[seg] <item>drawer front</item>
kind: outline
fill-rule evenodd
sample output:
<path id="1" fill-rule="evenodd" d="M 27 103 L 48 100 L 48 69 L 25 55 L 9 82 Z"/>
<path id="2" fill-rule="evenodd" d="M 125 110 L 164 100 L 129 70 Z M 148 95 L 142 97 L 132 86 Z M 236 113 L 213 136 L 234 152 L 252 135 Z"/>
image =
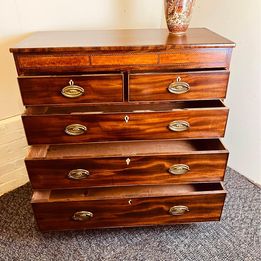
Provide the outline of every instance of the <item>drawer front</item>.
<path id="1" fill-rule="evenodd" d="M 126 52 L 126 51 L 99 53 L 83 53 L 79 52 L 63 54 L 53 53 L 48 54 L 40 53 L 15 54 L 15 58 L 18 72 L 19 75 L 31 75 L 51 73 L 81 73 L 97 71 L 114 71 L 121 70 L 160 69 L 164 68 L 183 69 L 214 68 L 229 68 L 232 50 L 231 48 L 179 48 L 175 50 L 156 52 Z"/>
<path id="2" fill-rule="evenodd" d="M 194 182 L 202 182 L 219 181 L 223 180 L 228 154 L 226 153 L 218 154 L 207 154 L 171 156 L 146 156 L 132 157 L 100 158 L 94 159 L 90 158 L 76 159 L 44 160 L 26 160 L 26 164 L 30 180 L 34 189 L 50 189 L 73 188 L 96 187 L 106 187 L 130 185 L 149 185 Z"/>
<path id="3" fill-rule="evenodd" d="M 19 77 L 18 79 L 23 102 L 26 105 L 53 104 L 85 103 L 94 103 L 117 102 L 123 102 L 123 74 L 114 74 L 100 75 L 70 76 L 50 77 L 52 76 L 44 77 Z"/>
<path id="4" fill-rule="evenodd" d="M 33 203 L 33 208 L 39 228 L 43 231 L 58 230 L 89 229 L 94 228 L 124 227 L 141 226 L 160 225 L 209 221 L 218 221 L 220 219 L 225 198 L 225 193 L 209 194 L 198 195 L 146 198 L 114 199 L 110 200 L 67 202 Z M 179 206 L 183 206 L 187 208 L 183 214 L 177 215 L 170 214 L 171 207 L 173 211 Z M 81 221 L 72 219 L 78 214 L 83 211 L 88 211 L 85 212 L 90 219 Z"/>
<path id="5" fill-rule="evenodd" d="M 71 143 L 105 141 L 134 140 L 169 139 L 200 138 L 212 138 L 223 137 L 227 120 L 228 111 L 225 107 L 221 109 L 206 109 L 184 110 L 169 112 L 145 113 L 113 114 L 76 115 L 23 116 L 23 121 L 27 138 L 29 144 L 48 144 Z"/>
<path id="6" fill-rule="evenodd" d="M 129 101 L 145 101 L 168 100 L 189 100 L 222 98 L 226 98 L 226 93 L 229 76 L 229 71 L 214 71 L 212 72 L 199 72 L 177 73 L 161 73 L 139 74 L 130 74 L 129 79 Z"/>

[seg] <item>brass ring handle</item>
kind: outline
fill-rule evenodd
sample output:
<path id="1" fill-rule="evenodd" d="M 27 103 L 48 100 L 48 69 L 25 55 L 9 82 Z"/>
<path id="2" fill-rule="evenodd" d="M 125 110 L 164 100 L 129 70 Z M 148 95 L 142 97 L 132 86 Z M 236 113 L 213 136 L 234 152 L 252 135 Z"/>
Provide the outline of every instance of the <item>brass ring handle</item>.
<path id="1" fill-rule="evenodd" d="M 82 169 L 73 169 L 75 170 L 71 170 L 68 175 L 68 177 L 69 179 L 78 180 L 86 179 L 90 174 L 88 170 Z"/>
<path id="2" fill-rule="evenodd" d="M 181 82 L 177 81 L 178 82 L 173 82 L 169 85 L 168 90 L 170 93 L 175 94 L 182 94 L 186 93 L 190 90 L 190 86 L 189 84 L 185 82 Z"/>
<path id="3" fill-rule="evenodd" d="M 83 134 L 87 131 L 87 127 L 83 125 L 79 124 L 72 124 L 67 126 L 66 125 L 65 132 L 65 133 L 71 136 L 78 136 Z"/>
<path id="4" fill-rule="evenodd" d="M 176 164 L 172 166 L 169 169 L 169 173 L 173 175 L 181 175 L 186 174 L 189 170 L 190 172 L 190 167 L 188 165 L 182 164 Z"/>
<path id="5" fill-rule="evenodd" d="M 189 208 L 186 206 L 175 206 L 171 207 L 169 211 L 170 215 L 177 216 L 183 215 L 187 212 L 189 212 Z"/>
<path id="6" fill-rule="evenodd" d="M 190 124 L 186 121 L 185 121 L 179 120 L 181 121 L 174 121 L 169 124 L 169 129 L 172 131 L 176 132 L 180 132 L 188 130 L 190 128 Z"/>
<path id="7" fill-rule="evenodd" d="M 87 221 L 91 219 L 93 217 L 93 213 L 89 211 L 81 211 L 74 213 L 73 217 L 71 218 L 75 221 Z"/>
<path id="8" fill-rule="evenodd" d="M 85 91 L 84 88 L 81 87 L 74 84 L 75 83 L 71 80 L 70 79 L 69 85 L 63 88 L 61 92 L 64 97 L 71 98 L 75 98 L 79 97 L 83 95 Z"/>

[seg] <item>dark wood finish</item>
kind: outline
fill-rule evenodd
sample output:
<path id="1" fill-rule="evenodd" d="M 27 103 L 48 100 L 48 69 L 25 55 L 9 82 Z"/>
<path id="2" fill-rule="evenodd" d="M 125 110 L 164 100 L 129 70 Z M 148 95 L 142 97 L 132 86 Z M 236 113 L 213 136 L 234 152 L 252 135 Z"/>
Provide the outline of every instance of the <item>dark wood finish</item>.
<path id="1" fill-rule="evenodd" d="M 64 106 L 29 106 L 27 107 L 24 115 L 30 116 L 45 115 L 64 115 L 71 114 L 69 115 L 86 114 L 106 114 L 129 113 L 133 113 L 156 112 L 171 112 L 175 110 L 202 109 L 210 108 L 213 109 L 227 108 L 221 100 L 195 100 L 193 101 L 152 102 L 124 103 L 110 104 L 112 103 L 100 104 L 71 104 Z"/>
<path id="2" fill-rule="evenodd" d="M 79 76 L 75 75 L 61 76 L 54 76 L 26 77 L 18 77 L 22 97 L 24 105 L 34 105 L 47 104 L 47 105 L 56 104 L 88 103 L 123 102 L 123 74 L 96 74 L 94 75 L 83 75 Z M 73 80 L 75 85 L 82 87 L 86 92 L 81 96 L 76 98 L 68 98 L 62 95 L 61 91 L 64 87 L 68 86 L 70 80 Z"/>
<path id="3" fill-rule="evenodd" d="M 177 37 L 162 29 L 62 32 L 43 32 L 35 33 L 10 50 L 14 54 L 23 101 L 26 106 L 26 112 L 22 117 L 29 145 L 33 145 L 26 160 L 26 165 L 34 191 L 32 201 L 36 219 L 41 231 L 116 227 L 124 227 L 158 225 L 220 220 L 226 194 L 221 183 L 209 183 L 223 180 L 228 154 L 221 142 L 215 138 L 224 136 L 228 113 L 228 109 L 221 100 L 211 100 L 225 98 L 229 74 L 231 56 L 234 43 L 206 29 L 189 29 L 184 36 Z M 169 84 L 179 76 L 191 86 L 189 93 L 178 95 L 170 94 L 166 91 Z M 71 79 L 85 90 L 86 94 L 74 99 L 64 98 L 60 93 Z M 89 221 L 81 222 L 74 221 L 72 217 L 76 211 L 91 211 L 94 215 Z M 186 205 L 190 211 L 180 216 L 170 216 L 169 209 L 175 205 Z M 170 174 L 169 168 L 175 164 L 183 164 L 183 174 L 177 176 L 177 170 Z M 172 132 L 169 127 L 170 122 L 182 121 L 178 127 L 181 132 Z M 72 180 L 68 178 L 68 171 L 73 179 L 83 173 L 83 180 Z M 82 93 L 83 89 L 75 87 L 75 92 Z M 69 136 L 77 133 L 81 136 Z"/>
<path id="4" fill-rule="evenodd" d="M 35 191 L 32 200 L 33 207 L 39 228 L 43 231 L 56 230 L 81 229 L 116 227 L 144 226 L 209 221 L 215 221 L 219 220 L 221 215 L 226 193 L 220 184 L 210 184 L 158 186 L 118 187 L 119 188 L 98 189 L 59 191 Z M 89 211 L 93 213 L 93 218 L 87 221 L 74 221 L 72 217 L 76 211 Z M 189 208 L 189 212 L 179 216 L 173 216 L 169 214 L 169 209 L 177 205 L 184 205 Z"/>
<path id="5" fill-rule="evenodd" d="M 202 140 L 180 141 L 169 140 L 171 141 L 148 141 L 134 142 L 87 144 L 85 145 L 65 145 L 33 146 L 30 153 L 25 162 L 31 183 L 34 189 L 50 189 L 73 188 L 98 187 L 126 186 L 130 185 L 164 184 L 194 182 L 218 181 L 223 180 L 228 156 L 228 152 L 218 140 Z M 68 178 L 69 172 L 75 169 L 84 169 L 89 171 L 90 175 L 86 179 L 78 180 L 73 180 Z M 170 174 L 169 169 L 173 164 L 185 164 L 190 167 L 190 171 L 182 175 L 176 175 Z M 126 159 L 130 160 L 129 165 Z"/>
<path id="6" fill-rule="evenodd" d="M 200 48 L 196 49 L 181 49 L 178 51 L 147 53 L 142 52 L 138 53 L 124 52 L 101 54 L 91 54 L 86 53 L 72 54 L 45 54 L 41 53 L 37 54 L 15 54 L 18 73 L 20 75 L 37 75 L 54 73 L 58 74 L 71 73 L 81 73 L 105 71 L 109 72 L 114 71 L 144 70 L 171 69 L 181 69 L 185 70 L 192 69 L 223 68 L 229 68 L 231 50 L 228 48 Z"/>
<path id="7" fill-rule="evenodd" d="M 49 145 L 34 145 L 30 147 L 29 153 L 27 159 L 44 160 L 56 159 L 83 158 L 98 158 L 140 156 L 175 155 L 206 154 L 212 154 L 227 153 L 226 149 L 220 140 L 216 139 L 204 139 L 202 140 L 160 140 L 138 141 L 108 142 L 92 143 L 80 144 L 58 145 L 51 144 Z"/>
<path id="8" fill-rule="evenodd" d="M 78 31 L 57 31 L 41 32 L 35 33 L 25 39 L 10 50 L 15 53 L 23 53 L 54 52 L 58 53 L 90 51 L 90 52 L 103 51 L 158 51 L 182 48 L 193 48 L 198 47 L 202 48 L 211 47 L 215 48 L 224 47 L 234 47 L 235 43 L 205 28 L 192 28 L 183 36 L 179 37 L 169 34 L 168 30 L 164 29 L 148 29 L 114 30 L 100 30 Z"/>
<path id="9" fill-rule="evenodd" d="M 139 101 L 172 100 L 190 100 L 222 98 L 226 98 L 226 93 L 229 76 L 229 71 L 198 71 L 194 72 L 193 71 L 189 72 L 169 73 L 138 73 L 129 75 L 129 101 Z M 183 94 L 174 94 L 169 92 L 168 89 L 169 85 L 174 82 L 177 82 L 178 77 L 180 77 L 182 82 L 187 82 L 190 86 L 190 90 Z"/>
<path id="10" fill-rule="evenodd" d="M 112 141 L 135 140 L 145 140 L 158 139 L 173 139 L 196 138 L 214 138 L 223 137 L 226 125 L 228 113 L 228 109 L 221 104 L 217 107 L 211 108 L 195 108 L 187 109 L 186 107 L 182 109 L 178 109 L 174 107 L 171 111 L 152 112 L 143 110 L 150 107 L 155 109 L 156 105 L 148 105 L 145 107 L 139 105 L 139 111 L 111 113 L 88 112 L 84 106 L 81 110 L 85 113 L 77 112 L 66 114 L 59 113 L 59 108 L 56 108 L 57 114 L 48 115 L 47 113 L 43 115 L 28 114 L 23 116 L 23 121 L 28 143 L 31 144 L 43 144 L 78 143 L 96 141 Z M 65 127 L 72 124 L 80 124 L 87 127 L 87 132 L 79 136 L 71 136 L 65 133 Z M 181 132 L 173 132 L 168 127 L 171 121 L 183 120 L 189 122 L 190 126 L 188 130 Z M 114 109 L 121 110 L 125 106 L 114 106 Z M 125 120 L 126 115 L 130 118 L 126 124 Z M 214 105 L 218 102 L 214 100 Z"/>
<path id="11" fill-rule="evenodd" d="M 133 70 L 137 70 L 141 69 L 145 70 L 166 69 L 166 66 L 173 69 L 224 68 L 228 68 L 231 56 L 231 50 L 236 44 L 206 29 L 190 29 L 186 35 L 181 37 L 175 37 L 169 33 L 164 29 L 155 29 L 153 30 L 134 30 L 100 31 L 64 32 L 42 32 L 36 33 L 19 44 L 15 47 L 10 49 L 14 54 L 19 75 L 30 75 L 54 73 L 82 73 L 98 71 Z"/>

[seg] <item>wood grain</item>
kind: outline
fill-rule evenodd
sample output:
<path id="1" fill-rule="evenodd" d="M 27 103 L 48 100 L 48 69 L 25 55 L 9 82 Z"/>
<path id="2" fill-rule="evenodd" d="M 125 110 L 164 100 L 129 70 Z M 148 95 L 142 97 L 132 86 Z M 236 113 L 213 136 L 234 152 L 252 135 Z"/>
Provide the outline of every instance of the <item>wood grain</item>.
<path id="1" fill-rule="evenodd" d="M 26 112 L 22 117 L 28 143 L 33 145 L 26 160 L 26 164 L 34 190 L 32 200 L 33 207 L 37 223 L 41 231 L 118 227 L 161 225 L 219 220 L 221 215 L 226 193 L 221 183 L 209 183 L 223 180 L 228 155 L 227 151 L 217 138 L 224 136 L 229 109 L 219 100 L 211 99 L 225 99 L 231 56 L 234 43 L 206 29 L 189 29 L 186 35 L 179 37 L 174 36 L 164 29 L 55 32 L 41 32 L 35 33 L 11 49 L 15 59 L 23 101 L 26 106 Z M 71 79 L 78 85 L 84 87 L 86 94 L 74 100 L 69 100 L 61 96 L 61 90 Z M 166 90 L 168 85 L 179 76 L 191 86 L 190 92 L 180 95 L 169 94 Z M 69 136 L 64 130 L 70 124 L 81 124 L 87 128 L 87 132 L 79 136 Z M 69 171 L 80 168 L 88 170 L 90 174 L 85 180 L 70 180 L 67 176 Z M 181 132 L 174 132 L 169 129 L 169 124 L 176 120 L 187 121 L 190 125 L 189 129 Z M 95 215 L 88 222 L 77 222 L 72 219 L 75 211 L 90 211 Z M 186 164 L 191 168 L 185 175 L 170 175 L 169 168 L 175 164 Z M 170 216 L 169 209 L 176 205 L 187 205 L 190 211 L 181 216 Z"/>
<path id="2" fill-rule="evenodd" d="M 228 154 L 228 152 L 219 140 L 186 140 L 182 141 L 170 140 L 162 140 L 158 141 L 142 141 L 106 143 L 93 143 L 73 145 L 51 145 L 33 146 L 26 160 L 26 165 L 33 189 L 50 189 L 73 188 L 96 187 L 107 187 L 124 185 L 167 184 L 173 183 L 218 181 L 223 180 Z M 89 171 L 90 175 L 86 179 L 80 180 L 72 180 L 68 178 L 68 173 L 74 169 L 85 169 Z M 175 164 L 186 164 L 190 167 L 190 171 L 183 175 L 170 175 L 169 168 Z M 129 159 L 129 163 L 127 165 L 127 159 Z"/>
<path id="3" fill-rule="evenodd" d="M 190 28 L 184 36 L 178 37 L 169 33 L 167 29 L 145 29 L 111 30 L 59 31 L 37 32 L 28 37 L 9 50 L 12 52 L 17 53 L 36 53 L 40 52 L 44 53 L 49 52 L 61 53 L 70 52 L 79 52 L 86 51 L 91 52 L 120 51 L 118 50 L 125 51 L 156 51 L 176 49 L 202 47 L 211 47 L 215 48 L 224 47 L 234 47 L 235 43 L 205 28 Z"/>
<path id="4" fill-rule="evenodd" d="M 196 69 L 203 68 L 228 68 L 229 64 L 228 55 L 228 49 L 226 48 L 213 49 L 209 48 L 197 49 L 185 49 L 181 51 L 177 51 L 172 53 L 171 52 L 159 54 L 159 62 L 161 65 L 174 64 L 178 67 L 185 68 L 198 68 Z"/>
<path id="5" fill-rule="evenodd" d="M 149 190 L 151 193 L 142 193 L 142 187 L 138 188 L 143 196 L 139 198 L 139 193 L 127 192 L 130 197 L 126 194 L 126 198 L 122 196 L 117 198 L 120 192 L 114 194 L 111 189 L 109 190 L 113 196 L 107 198 L 101 193 L 103 200 L 91 196 L 92 200 L 88 200 L 88 191 L 80 192 L 82 199 L 77 196 L 77 192 L 62 195 L 62 198 L 50 195 L 54 197 L 52 201 L 46 200 L 41 200 L 41 192 L 36 191 L 38 194 L 32 202 L 38 225 L 41 231 L 45 231 L 54 230 L 83 229 L 113 227 L 123 227 L 156 225 L 210 221 L 216 221 L 220 219 L 221 214 L 225 198 L 225 191 L 221 188 L 212 188 L 215 190 L 197 191 L 193 191 L 189 185 L 188 192 L 185 185 L 181 192 L 175 194 L 176 189 L 166 188 L 167 190 L 172 191 L 173 195 L 167 195 L 172 192 L 162 192 L 165 186 L 161 186 L 160 191 L 161 196 L 151 196 L 155 193 L 153 191 L 158 189 L 158 185 L 154 187 L 144 188 L 144 192 Z M 73 220 L 72 217 L 75 212 L 84 210 L 92 212 L 94 216 L 89 221 L 79 222 Z M 190 211 L 180 216 L 173 216 L 169 214 L 169 209 L 176 205 L 184 205 L 188 207 Z M 70 198 L 70 201 L 66 201 L 66 198 Z M 46 195 L 49 193 L 42 192 Z M 55 194 L 54 190 L 51 194 Z"/>
<path id="6" fill-rule="evenodd" d="M 95 158 L 118 157 L 143 156 L 165 155 L 174 156 L 196 154 L 210 154 L 227 153 L 227 150 L 219 139 L 192 139 L 188 140 L 154 140 L 111 142 L 99 142 L 79 144 L 74 144 L 56 145 L 52 144 L 48 145 L 35 145 L 31 146 L 27 159 L 41 160 L 50 159 Z"/>
<path id="7" fill-rule="evenodd" d="M 22 68 L 35 68 L 44 69 L 44 67 L 53 67 L 54 69 L 59 66 L 63 67 L 86 66 L 90 65 L 90 61 L 89 56 L 85 55 L 64 55 L 66 54 L 60 55 L 47 55 L 43 54 L 41 55 L 21 55 L 17 56 L 19 66 Z"/>
<path id="8" fill-rule="evenodd" d="M 217 98 L 225 98 L 228 83 L 229 75 L 229 71 L 199 71 L 195 72 L 191 71 L 192 72 L 166 73 L 138 73 L 129 75 L 129 101 L 135 101 L 176 100 L 210 99 Z M 169 92 L 168 89 L 169 85 L 174 82 L 177 82 L 178 77 L 180 77 L 180 81 L 188 83 L 191 89 L 186 93 L 182 94 L 174 94 Z"/>
<path id="9" fill-rule="evenodd" d="M 146 54 L 140 53 L 142 54 L 126 54 L 122 55 L 118 54 L 114 55 L 95 55 L 91 56 L 91 64 L 94 66 L 99 66 L 122 65 L 135 65 L 139 64 L 141 65 L 146 64 L 144 65 L 151 64 L 158 64 L 158 54 Z"/>
<path id="10" fill-rule="evenodd" d="M 211 154 L 168 156 L 145 156 L 98 158 L 85 158 L 77 159 L 75 158 L 39 160 L 27 159 L 26 162 L 27 169 L 33 189 L 51 189 L 97 187 L 130 186 L 139 185 L 149 185 L 196 182 L 202 182 L 221 181 L 224 177 L 228 155 L 225 153 L 223 154 Z M 86 179 L 78 180 L 73 180 L 68 178 L 69 172 L 75 169 L 84 169 L 89 171 L 90 175 Z M 169 168 L 175 164 L 185 164 L 190 167 L 190 171 L 182 175 L 173 175 L 169 173 Z M 128 166 L 126 162 L 128 158 L 130 162 Z"/>
<path id="11" fill-rule="evenodd" d="M 19 77 L 18 79 L 23 102 L 26 105 L 36 105 L 45 104 L 49 105 L 53 104 L 92 103 L 121 102 L 123 101 L 123 74 L 95 74 L 93 75 L 83 75 L 79 76 L 75 75 L 57 76 L 26 77 Z M 84 88 L 84 93 L 82 96 L 75 98 L 68 98 L 63 96 L 61 92 L 64 87 L 68 86 L 70 80 L 73 80 L 74 84 Z"/>
<path id="12" fill-rule="evenodd" d="M 169 34 L 167 30 L 157 29 L 153 30 L 129 30 L 107 31 L 58 32 L 40 32 L 34 34 L 15 47 L 9 50 L 14 53 L 17 69 L 19 75 L 33 75 L 75 73 L 124 71 L 137 70 L 160 70 L 169 69 L 174 70 L 208 68 L 229 68 L 231 56 L 231 50 L 236 44 L 206 29 L 190 29 L 186 35 L 181 37 L 174 37 Z"/>
<path id="13" fill-rule="evenodd" d="M 143 140 L 158 139 L 173 139 L 196 138 L 212 138 L 223 137 L 227 120 L 228 112 L 228 108 L 214 108 L 198 109 L 194 109 L 178 110 L 174 110 L 170 112 L 140 112 L 105 114 L 86 114 L 76 113 L 69 115 L 45 115 L 41 116 L 33 115 L 23 115 L 23 121 L 28 143 L 31 144 L 48 144 L 71 143 L 78 143 L 96 141 L 112 141 L 135 140 Z M 78 136 L 70 136 L 64 132 L 65 127 L 72 124 L 80 124 L 86 126 L 88 130 L 85 134 Z M 173 132 L 168 127 L 171 122 L 181 120 L 189 122 L 190 127 L 187 131 L 181 132 Z M 126 115 L 130 118 L 126 124 L 125 120 Z"/>
<path id="14" fill-rule="evenodd" d="M 110 72 L 114 71 L 147 70 L 162 70 L 166 69 L 177 70 L 200 69 L 209 69 L 222 68 L 228 69 L 229 67 L 231 56 L 230 48 L 195 48 L 193 49 L 179 49 L 179 51 L 163 52 L 140 52 L 134 53 L 126 51 L 125 52 L 103 53 L 99 54 L 91 53 L 63 54 L 47 55 L 42 53 L 36 54 L 15 54 L 15 58 L 17 66 L 18 75 L 42 75 L 54 73 L 56 74 L 75 73 L 83 73 L 105 71 Z"/>

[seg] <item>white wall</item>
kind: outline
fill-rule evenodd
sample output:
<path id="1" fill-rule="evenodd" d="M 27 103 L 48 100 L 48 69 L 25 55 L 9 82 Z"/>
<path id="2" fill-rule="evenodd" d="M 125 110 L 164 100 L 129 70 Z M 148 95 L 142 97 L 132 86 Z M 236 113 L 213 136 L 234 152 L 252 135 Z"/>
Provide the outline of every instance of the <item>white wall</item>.
<path id="1" fill-rule="evenodd" d="M 153 28 L 160 27 L 162 12 L 162 1 L 140 0 L 77 0 L 73 1 L 69 0 L 47 0 L 43 1 L 27 0 L 0 0 L 0 137 L 7 137 L 0 140 L 0 195 L 27 182 L 28 179 L 24 165 L 22 160 L 25 155 L 26 142 L 23 133 L 21 121 L 19 116 L 22 112 L 23 108 L 16 79 L 16 74 L 14 62 L 12 56 L 9 52 L 9 47 L 12 46 L 28 34 L 34 31 L 49 30 L 74 30 L 93 28 Z"/>
<path id="2" fill-rule="evenodd" d="M 229 165 L 254 181 L 261 183 L 261 122 L 261 82 L 260 75 L 261 59 L 260 48 L 261 44 L 260 39 L 261 35 L 260 26 L 261 0 L 240 1 L 236 0 L 221 0 L 217 1 L 211 0 L 197 0 L 191 26 L 196 27 L 207 27 L 235 41 L 237 45 L 233 55 L 231 70 L 232 71 L 227 103 L 231 109 L 229 122 L 225 140 L 231 153 Z M 8 48 L 33 31 L 48 30 L 66 30 L 96 28 L 154 28 L 165 27 L 163 13 L 163 0 L 77 0 L 73 1 L 65 0 L 47 0 L 43 1 L 27 0 L 0 0 L 0 131 L 17 121 L 17 128 L 21 127 L 19 117 L 12 118 L 8 121 L 4 119 L 19 115 L 23 110 L 16 80 L 16 73 L 14 63 Z M 4 171 L 6 162 L 1 162 L 2 149 L 0 153 L 0 170 Z M 13 142 L 13 146 L 10 150 L 16 151 L 19 145 Z M 2 182 L 1 175 L 8 175 L 0 172 L 0 195 Z M 22 185 L 27 179 L 19 177 Z M 14 155 L 13 162 L 20 160 Z M 16 140 L 20 144 L 22 137 Z M 16 166 L 18 170 L 23 166 Z M 24 176 L 24 170 L 20 174 Z M 17 182 L 12 182 L 17 186 Z"/>
<path id="3" fill-rule="evenodd" d="M 230 156 L 229 165 L 233 168 L 257 183 L 261 184 L 261 0 L 255 0 L 240 1 L 236 0 L 221 0 L 217 1 L 209 0 L 197 0 L 191 25 L 194 27 L 207 27 L 227 37 L 236 42 L 237 46 L 234 51 L 232 58 L 230 83 L 226 103 L 230 108 L 230 112 L 225 141 L 230 152 Z"/>
<path id="4" fill-rule="evenodd" d="M 162 4 L 161 0 L 88 0 L 47 0 L 43 1 L 27 0 L 0 0 L 0 94 L 0 119 L 9 117 L 18 114 L 22 111 L 22 105 L 17 86 L 15 69 L 12 57 L 8 49 L 22 38 L 31 32 L 45 30 L 67 30 L 95 28 L 151 28 L 160 27 L 162 12 Z"/>

